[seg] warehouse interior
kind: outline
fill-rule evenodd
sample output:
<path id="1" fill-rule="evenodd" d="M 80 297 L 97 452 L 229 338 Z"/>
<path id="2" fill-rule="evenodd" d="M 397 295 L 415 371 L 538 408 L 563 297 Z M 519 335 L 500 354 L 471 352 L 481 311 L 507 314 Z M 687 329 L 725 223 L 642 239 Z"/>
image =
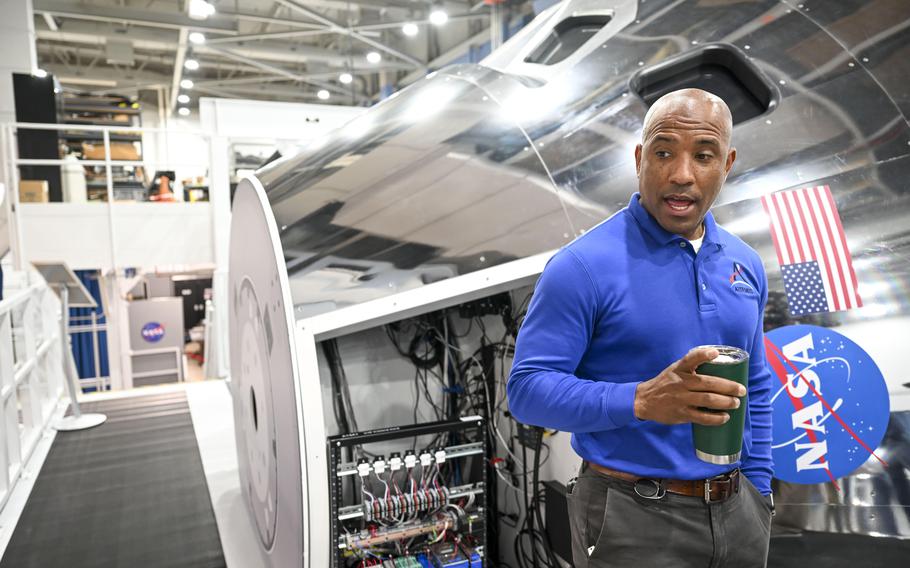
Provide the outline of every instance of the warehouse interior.
<path id="1" fill-rule="evenodd" d="M 0 0 L 0 551 L 0 568 L 73 566 L 238 567 L 579 568 L 571 493 L 586 467 L 575 436 L 551 424 L 523 424 L 510 409 L 510 374 L 538 281 L 556 255 L 632 208 L 640 177 L 635 154 L 649 110 L 667 93 L 694 87 L 720 97 L 730 109 L 736 161 L 711 209 L 712 220 L 756 253 L 766 296 L 758 311 L 771 389 L 772 514 L 767 557 L 755 566 L 903 566 L 910 549 L 910 186 L 910 3 L 899 0 L 16 0 Z M 605 266 L 591 281 L 619 276 L 629 286 L 672 296 L 680 288 L 670 280 L 637 281 L 620 266 Z M 584 537 L 591 568 L 617 565 L 598 552 L 612 522 L 606 514 Z M 736 262 L 720 288 L 755 294 L 745 269 Z M 817 303 L 802 286 L 806 266 L 818 273 Z M 668 315 L 660 333 L 686 335 Z M 673 535 L 655 525 L 654 548 Z M 728 566 L 718 551 L 710 566 Z"/>

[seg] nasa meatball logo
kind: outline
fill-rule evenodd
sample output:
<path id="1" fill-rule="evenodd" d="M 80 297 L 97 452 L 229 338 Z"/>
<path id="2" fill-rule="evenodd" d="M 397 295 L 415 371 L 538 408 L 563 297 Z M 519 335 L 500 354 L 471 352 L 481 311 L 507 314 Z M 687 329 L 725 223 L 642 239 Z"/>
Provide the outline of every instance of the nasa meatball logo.
<path id="1" fill-rule="evenodd" d="M 165 334 L 165 330 L 163 325 L 157 322 L 150 322 L 145 324 L 141 330 L 141 334 L 144 340 L 151 343 L 155 343 L 161 340 Z"/>
<path id="2" fill-rule="evenodd" d="M 754 296 L 757 295 L 756 291 L 750 282 L 746 280 L 743 267 L 739 263 L 733 262 L 733 271 L 729 277 L 730 286 L 737 293 Z"/>
<path id="3" fill-rule="evenodd" d="M 890 416 L 889 398 L 885 381 L 876 364 L 864 350 L 844 336 L 830 329 L 808 325 L 795 325 L 772 330 L 765 335 L 765 351 L 773 382 L 772 393 L 773 428 L 772 445 L 775 477 L 784 481 L 803 484 L 812 484 L 836 480 L 851 473 L 871 458 L 881 461 L 874 451 L 883 438 Z"/>

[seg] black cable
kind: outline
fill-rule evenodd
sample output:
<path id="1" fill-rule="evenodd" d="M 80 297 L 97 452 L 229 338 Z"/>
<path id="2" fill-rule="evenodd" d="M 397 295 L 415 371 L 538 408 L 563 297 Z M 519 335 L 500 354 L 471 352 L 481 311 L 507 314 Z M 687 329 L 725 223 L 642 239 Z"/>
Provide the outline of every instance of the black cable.
<path id="1" fill-rule="evenodd" d="M 534 502 L 534 510 L 542 537 L 541 539 L 547 556 L 547 563 L 551 566 L 558 566 L 549 536 L 545 529 L 541 514 L 540 507 L 539 472 L 541 465 L 540 459 L 541 449 L 543 445 L 543 428 L 539 429 L 535 427 L 535 445 L 532 487 L 534 491 L 533 504 Z"/>
<path id="2" fill-rule="evenodd" d="M 348 419 L 342 386 L 341 387 L 343 369 L 341 368 L 340 359 L 337 349 L 337 343 L 335 339 L 322 342 L 322 349 L 328 363 L 330 373 L 332 393 L 333 409 L 334 415 L 340 431 L 343 434 L 351 433 L 350 423 Z"/>
<path id="3" fill-rule="evenodd" d="M 533 527 L 534 523 L 534 518 L 531 509 L 531 503 L 528 498 L 528 485 L 527 472 L 525 471 L 522 476 L 522 480 L 524 512 L 524 522 L 529 537 L 532 537 L 534 531 Z M 522 449 L 522 459 L 523 469 L 528 464 L 527 453 L 527 445 L 519 438 L 519 443 Z M 536 547 L 532 546 L 532 564 L 534 568 L 539 568 L 538 558 L 536 552 Z M 519 428 L 524 428 L 524 426 L 519 426 Z"/>
<path id="4" fill-rule="evenodd" d="M 415 334 L 409 344 L 408 351 L 408 357 L 415 366 L 425 369 L 435 367 L 439 365 L 443 358 L 442 346 L 434 329 L 426 328 Z M 422 343 L 424 347 L 424 356 L 417 355 Z"/>

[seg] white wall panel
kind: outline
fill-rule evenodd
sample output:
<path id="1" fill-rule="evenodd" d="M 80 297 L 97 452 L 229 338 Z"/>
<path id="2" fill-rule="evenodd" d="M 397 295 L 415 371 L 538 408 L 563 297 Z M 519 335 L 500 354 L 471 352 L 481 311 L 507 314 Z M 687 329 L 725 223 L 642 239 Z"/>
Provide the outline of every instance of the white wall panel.
<path id="1" fill-rule="evenodd" d="M 136 267 L 151 271 L 156 267 L 208 264 L 214 263 L 210 203 L 118 203 L 114 205 L 114 243 L 113 256 L 118 267 Z M 46 203 L 46 204 L 20 204 L 25 258 L 29 260 L 65 260 L 74 269 L 108 269 L 113 266 L 107 204 L 86 204 Z"/>

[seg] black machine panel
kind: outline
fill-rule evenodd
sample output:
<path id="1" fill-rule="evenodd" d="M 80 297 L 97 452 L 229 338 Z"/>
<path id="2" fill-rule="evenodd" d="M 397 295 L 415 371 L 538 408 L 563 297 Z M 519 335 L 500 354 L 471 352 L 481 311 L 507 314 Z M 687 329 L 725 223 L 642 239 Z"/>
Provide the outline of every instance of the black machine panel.
<path id="1" fill-rule="evenodd" d="M 332 568 L 360 566 L 373 560 L 376 565 L 415 568 L 426 566 L 472 568 L 486 566 L 486 512 L 489 508 L 485 463 L 489 460 L 483 418 L 465 417 L 459 420 L 435 422 L 340 435 L 328 438 L 330 499 L 333 551 Z M 371 444 L 392 444 L 398 449 L 386 456 L 367 451 Z"/>

